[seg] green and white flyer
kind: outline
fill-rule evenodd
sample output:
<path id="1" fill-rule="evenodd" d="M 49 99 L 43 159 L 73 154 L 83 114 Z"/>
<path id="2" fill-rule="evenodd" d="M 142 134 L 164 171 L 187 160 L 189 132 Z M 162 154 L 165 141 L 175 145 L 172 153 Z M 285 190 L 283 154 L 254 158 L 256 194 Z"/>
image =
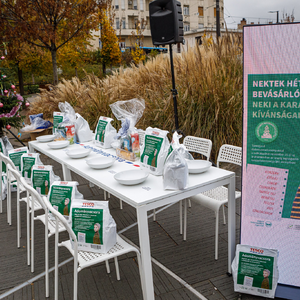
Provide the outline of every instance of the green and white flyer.
<path id="1" fill-rule="evenodd" d="M 1 137 L 0 139 L 0 152 L 4 154 L 5 155 L 4 149 L 4 145 Z M 6 165 L 3 161 L 2 163 L 2 171 L 5 172 L 6 172 Z"/>
<path id="2" fill-rule="evenodd" d="M 39 159 L 39 154 L 37 153 L 26 153 L 21 155 L 21 171 L 22 175 L 26 180 L 30 181 L 31 179 L 32 168 L 35 164 L 42 165 L 41 161 Z"/>
<path id="3" fill-rule="evenodd" d="M 28 153 L 28 148 L 26 147 L 21 147 L 21 148 L 10 150 L 8 151 L 8 155 L 9 157 L 12 161 L 18 170 L 21 171 L 21 157 L 24 153 Z"/>
<path id="4" fill-rule="evenodd" d="M 141 158 L 140 160 L 143 167 L 149 168 L 151 173 L 155 175 L 162 175 L 165 161 L 170 149 L 170 144 L 167 137 L 168 131 L 161 130 L 157 128 L 148 127 L 146 130 L 144 143 L 141 150 Z"/>
<path id="5" fill-rule="evenodd" d="M 51 183 L 51 178 L 52 166 L 46 166 L 34 165 L 32 168 L 32 176 L 31 181 L 32 179 L 33 188 L 36 189 L 39 194 L 44 195 L 48 195 Z"/>
<path id="6" fill-rule="evenodd" d="M 58 125 L 62 122 L 63 122 L 64 117 L 64 113 L 60 112 L 53 112 L 53 133 L 55 133 L 57 128 L 58 128 Z"/>
<path id="7" fill-rule="evenodd" d="M 107 201 L 92 201 L 80 199 L 73 199 L 71 206 L 71 215 L 72 229 L 77 237 L 78 243 L 78 249 L 81 250 L 101 253 L 105 253 L 115 245 L 116 241 L 116 223 L 110 214 Z"/>
<path id="8" fill-rule="evenodd" d="M 70 215 L 72 201 L 76 198 L 79 199 L 83 199 L 83 195 L 82 194 L 78 192 L 77 187 L 78 183 L 75 181 L 54 181 L 50 188 L 50 191 L 48 195 L 48 199 L 51 204 L 55 210 L 56 209 L 59 212 L 68 220 Z"/>
<path id="9" fill-rule="evenodd" d="M 234 282 L 234 288 L 235 292 L 241 292 L 259 296 L 262 296 L 270 298 L 274 298 L 275 292 L 277 285 L 279 275 L 278 274 L 277 257 L 278 259 L 278 251 L 276 250 L 261 248 L 245 245 L 236 245 L 236 256 L 232 264 L 232 271 Z"/>
<path id="10" fill-rule="evenodd" d="M 101 116 L 99 119 L 96 129 L 95 134 L 95 141 L 94 139 L 95 144 L 103 148 L 110 148 L 115 136 L 117 132 L 115 128 L 113 127 L 111 123 L 114 120 L 111 118 Z"/>

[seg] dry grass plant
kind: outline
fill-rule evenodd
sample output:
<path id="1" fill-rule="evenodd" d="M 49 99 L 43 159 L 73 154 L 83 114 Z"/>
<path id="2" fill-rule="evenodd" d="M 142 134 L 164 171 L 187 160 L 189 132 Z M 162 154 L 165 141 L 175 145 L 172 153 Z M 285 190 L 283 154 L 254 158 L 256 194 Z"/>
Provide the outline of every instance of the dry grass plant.
<path id="1" fill-rule="evenodd" d="M 220 39 L 218 43 L 209 44 L 204 41 L 203 45 L 190 48 L 185 52 L 174 55 L 174 63 L 176 86 L 178 93 L 178 115 L 180 129 L 187 135 L 192 135 L 211 139 L 213 143 L 212 159 L 216 160 L 217 151 L 224 142 L 235 145 L 241 145 L 242 135 L 242 49 L 237 37 L 229 35 Z M 142 118 L 136 126 L 145 130 L 148 126 L 161 128 L 171 132 L 175 128 L 174 120 L 170 61 L 168 54 L 157 56 L 146 63 L 138 66 L 133 65 L 126 69 L 122 67 L 111 75 L 102 80 L 92 74 L 87 74 L 85 79 L 81 81 L 76 78 L 68 81 L 64 80 L 50 91 L 42 91 L 40 100 L 32 105 L 29 114 L 44 112 L 45 118 L 50 119 L 54 111 L 58 111 L 58 103 L 68 101 L 88 122 L 94 130 L 100 115 L 113 117 L 109 104 L 122 100 L 128 100 L 134 98 L 145 98 L 146 108 Z M 114 122 L 115 127 L 119 127 L 119 122 Z"/>

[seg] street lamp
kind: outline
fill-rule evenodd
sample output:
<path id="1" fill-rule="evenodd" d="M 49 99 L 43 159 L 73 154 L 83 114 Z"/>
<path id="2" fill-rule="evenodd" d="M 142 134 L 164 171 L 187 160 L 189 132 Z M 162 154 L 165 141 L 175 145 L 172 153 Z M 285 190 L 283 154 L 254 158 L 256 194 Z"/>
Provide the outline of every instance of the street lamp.
<path id="1" fill-rule="evenodd" d="M 275 23 L 279 23 L 279 11 L 270 11 L 267 13 L 277 13 L 277 22 Z"/>

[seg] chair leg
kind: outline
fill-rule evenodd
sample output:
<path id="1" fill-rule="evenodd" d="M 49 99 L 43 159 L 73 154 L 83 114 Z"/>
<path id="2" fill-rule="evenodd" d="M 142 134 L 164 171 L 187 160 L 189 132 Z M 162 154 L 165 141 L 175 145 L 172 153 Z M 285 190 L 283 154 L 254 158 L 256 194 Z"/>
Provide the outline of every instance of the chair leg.
<path id="1" fill-rule="evenodd" d="M 120 278 L 119 266 L 117 257 L 114 258 L 116 271 L 117 280 L 118 280 L 119 282 Z"/>
<path id="2" fill-rule="evenodd" d="M 107 200 L 107 195 L 105 189 L 104 192 L 104 200 Z"/>
<path id="3" fill-rule="evenodd" d="M 180 224 L 180 233 L 182 236 L 183 232 L 183 228 L 182 215 L 182 200 L 180 200 L 179 203 L 179 210 Z"/>
<path id="4" fill-rule="evenodd" d="M 224 226 L 226 224 L 226 220 L 225 211 L 224 205 L 222 205 L 223 213 L 223 220 Z"/>
<path id="5" fill-rule="evenodd" d="M 11 225 L 10 214 L 10 205 L 11 189 L 10 177 L 9 170 L 7 173 L 7 221 L 9 225 Z"/>
<path id="6" fill-rule="evenodd" d="M 109 274 L 110 273 L 110 269 L 109 262 L 108 260 L 105 261 L 107 273 Z"/>
<path id="7" fill-rule="evenodd" d="M 186 241 L 187 229 L 187 199 L 182 200 L 184 201 L 184 216 L 183 231 L 184 229 L 183 236 L 183 240 Z"/>
<path id="8" fill-rule="evenodd" d="M 56 224 L 55 241 L 55 285 L 55 300 L 58 300 L 58 254 L 59 256 L 58 243 L 59 238 L 58 229 L 58 219 L 56 219 Z M 74 281 L 76 275 L 74 271 L 74 273 Z"/>
<path id="9" fill-rule="evenodd" d="M 192 200 L 188 199 L 189 207 L 190 209 L 192 206 L 191 201 Z"/>
<path id="10" fill-rule="evenodd" d="M 34 270 L 34 198 L 32 195 L 31 200 L 31 271 L 33 274 Z"/>
<path id="11" fill-rule="evenodd" d="M 30 218 L 29 203 L 30 199 L 29 198 L 29 194 L 27 191 L 27 263 L 29 267 L 30 263 Z"/>
<path id="12" fill-rule="evenodd" d="M 120 199 L 120 209 L 123 209 L 122 199 L 121 201 Z"/>
<path id="13" fill-rule="evenodd" d="M 218 260 L 218 233 L 219 229 L 218 231 L 219 219 L 219 212 L 220 211 L 216 212 L 216 217 L 215 232 L 215 260 Z"/>
<path id="14" fill-rule="evenodd" d="M 19 196 L 20 198 L 19 183 L 17 186 L 17 247 L 20 248 L 20 236 L 21 238 L 20 229 L 20 205 Z"/>
<path id="15" fill-rule="evenodd" d="M 49 248 L 48 227 L 48 219 L 47 221 L 48 215 L 48 211 L 45 211 L 45 248 L 45 288 L 46 298 L 50 297 L 49 296 Z"/>
<path id="16" fill-rule="evenodd" d="M 153 221 L 156 221 L 156 211 L 157 210 L 153 209 Z"/>

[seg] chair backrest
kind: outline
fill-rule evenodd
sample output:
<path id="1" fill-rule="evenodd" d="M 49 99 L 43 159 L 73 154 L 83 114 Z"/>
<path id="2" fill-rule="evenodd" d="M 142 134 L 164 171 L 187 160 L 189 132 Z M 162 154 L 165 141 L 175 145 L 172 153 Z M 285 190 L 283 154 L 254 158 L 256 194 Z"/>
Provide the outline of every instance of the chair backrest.
<path id="1" fill-rule="evenodd" d="M 24 177 L 21 177 L 21 181 L 23 186 L 24 184 L 24 188 L 28 191 L 30 195 L 38 200 L 41 204 L 45 211 L 45 212 L 50 211 L 51 211 L 53 217 L 54 216 L 56 220 L 56 222 L 61 222 L 72 238 L 77 244 L 77 240 L 76 236 L 71 228 L 68 223 L 68 222 L 63 215 L 61 215 L 58 211 L 54 209 L 50 202 L 47 200 L 44 201 L 41 196 L 33 187 L 29 186 Z"/>
<path id="2" fill-rule="evenodd" d="M 208 139 L 191 136 L 186 136 L 184 139 L 183 144 L 186 148 L 189 151 L 193 152 L 198 153 L 205 156 L 209 161 L 210 157 L 212 146 L 212 141 Z"/>
<path id="3" fill-rule="evenodd" d="M 237 146 L 227 145 L 229 144 L 225 144 L 220 147 L 220 148 L 217 160 L 217 167 L 219 167 L 219 163 L 222 162 L 232 163 L 241 166 L 242 164 L 242 148 Z"/>
<path id="4" fill-rule="evenodd" d="M 14 168 L 15 167 L 13 163 L 12 166 L 9 162 L 7 165 L 7 173 L 10 173 L 8 172 L 12 173 L 12 174 L 17 181 L 18 185 L 18 187 L 22 184 L 21 181 L 22 176 L 21 176 L 19 171 Z M 9 177 L 8 175 L 7 177 Z"/>
<path id="5" fill-rule="evenodd" d="M 23 187 L 24 187 L 28 194 L 28 196 L 31 196 L 33 208 L 34 206 L 34 202 L 37 201 L 39 202 L 42 208 L 45 212 L 46 215 L 47 211 L 47 208 L 48 210 L 46 203 L 49 201 L 44 201 L 42 197 L 33 187 L 29 185 L 25 178 L 21 176 L 20 180 Z"/>

